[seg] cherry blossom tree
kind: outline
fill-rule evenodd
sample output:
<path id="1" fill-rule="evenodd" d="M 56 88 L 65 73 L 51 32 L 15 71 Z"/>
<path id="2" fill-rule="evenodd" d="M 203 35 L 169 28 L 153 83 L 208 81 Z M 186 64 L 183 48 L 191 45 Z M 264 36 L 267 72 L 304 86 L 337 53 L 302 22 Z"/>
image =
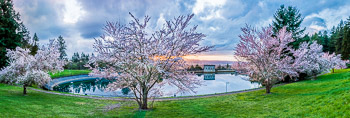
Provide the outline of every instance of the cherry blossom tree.
<path id="1" fill-rule="evenodd" d="M 63 69 L 64 62 L 59 60 L 59 56 L 60 54 L 57 47 L 57 43 L 52 39 L 47 46 L 43 46 L 40 50 L 38 50 L 36 55 L 34 56 L 30 54 L 30 50 L 18 47 L 14 50 L 7 50 L 7 55 L 5 55 L 9 57 L 9 66 L 5 67 L 0 72 L 0 81 L 10 84 L 23 85 L 23 94 L 26 95 L 27 93 L 27 87 L 33 84 L 38 84 L 39 86 L 43 86 L 51 80 L 50 76 L 48 73 L 49 71 L 54 73 Z"/>
<path id="2" fill-rule="evenodd" d="M 315 42 L 310 43 L 304 42 L 300 45 L 300 46 L 298 50 L 296 50 L 294 54 L 296 67 L 299 73 L 305 73 L 309 76 L 311 76 L 315 79 L 317 75 L 321 74 L 321 73 L 329 71 L 332 67 L 332 65 L 329 60 L 328 60 L 325 58 L 323 58 L 324 53 L 322 51 L 322 45 L 320 45 Z"/>
<path id="3" fill-rule="evenodd" d="M 299 49 L 295 51 L 294 55 L 295 59 L 295 63 L 298 71 L 300 73 L 305 73 L 310 76 L 311 76 L 315 79 L 317 75 L 321 74 L 335 68 L 346 68 L 346 64 L 349 61 L 345 60 L 341 60 L 341 55 L 331 54 L 322 52 L 322 45 L 317 44 L 316 42 L 310 43 L 305 42 L 301 44 Z"/>
<path id="4" fill-rule="evenodd" d="M 237 60 L 245 63 L 236 64 L 237 68 L 245 68 L 248 72 L 251 81 L 255 81 L 259 82 L 266 87 L 266 93 L 270 93 L 270 91 L 273 85 L 274 84 L 282 80 L 287 76 L 298 76 L 298 74 L 295 70 L 292 57 L 287 54 L 293 53 L 292 48 L 288 46 L 289 43 L 294 41 L 291 33 L 287 32 L 285 27 L 280 30 L 276 36 L 272 36 L 273 32 L 271 27 L 262 28 L 262 30 L 260 31 L 247 25 L 246 27 L 242 28 L 243 34 L 239 36 L 241 41 L 237 45 L 235 49 L 234 54 Z"/>
<path id="5" fill-rule="evenodd" d="M 249 73 L 249 68 L 247 67 L 249 67 L 247 62 L 239 61 L 235 61 L 234 63 L 233 61 L 231 68 L 233 69 L 238 73 L 246 75 L 250 74 Z M 244 59 L 239 59 L 242 60 Z M 235 58 L 237 58 L 236 56 Z"/>
<path id="6" fill-rule="evenodd" d="M 108 90 L 115 90 L 129 87 L 133 93 L 140 109 L 148 109 L 147 102 L 149 98 L 161 95 L 162 94 L 161 87 L 167 84 L 178 87 L 180 92 L 188 91 L 193 92 L 197 85 L 200 85 L 200 80 L 195 77 L 193 73 L 187 72 L 185 67 L 187 67 L 185 60 L 181 57 L 188 55 L 196 54 L 210 49 L 210 46 L 199 46 L 199 42 L 206 36 L 204 34 L 196 32 L 197 26 L 187 28 L 193 15 L 181 16 L 177 17 L 170 21 L 166 21 L 162 28 L 156 31 L 153 30 L 148 27 L 147 28 L 150 17 L 146 16 L 143 22 L 136 18 L 130 13 L 130 14 L 133 19 L 129 24 L 123 25 L 119 23 L 107 22 L 107 24 L 104 28 L 104 34 L 99 38 L 95 40 L 94 48 L 98 55 L 89 62 L 95 65 L 91 67 L 93 69 L 91 75 L 113 80 L 114 82 L 108 85 Z"/>
<path id="7" fill-rule="evenodd" d="M 328 52 L 323 54 L 323 58 L 327 59 L 329 62 L 330 66 L 332 69 L 332 73 L 334 73 L 334 70 L 337 69 L 345 68 L 347 67 L 346 64 L 349 63 L 349 60 L 342 60 L 341 58 L 341 54 L 334 54 L 336 53 L 329 54 Z"/>

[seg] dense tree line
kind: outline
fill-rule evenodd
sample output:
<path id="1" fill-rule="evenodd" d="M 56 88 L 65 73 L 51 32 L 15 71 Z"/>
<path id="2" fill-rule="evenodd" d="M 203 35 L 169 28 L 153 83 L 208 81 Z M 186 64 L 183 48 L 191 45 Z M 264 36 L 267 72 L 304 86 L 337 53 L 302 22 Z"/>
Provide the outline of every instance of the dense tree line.
<path id="1" fill-rule="evenodd" d="M 65 67 L 67 69 L 77 69 L 81 70 L 84 69 L 88 69 L 85 65 L 88 63 L 90 56 L 89 54 L 86 54 L 82 52 L 79 56 L 79 53 L 77 52 L 75 53 L 74 53 L 70 60 Z M 91 56 L 93 57 L 94 55 L 92 52 Z"/>
<path id="2" fill-rule="evenodd" d="M 194 66 L 192 65 L 186 69 L 189 71 L 196 71 L 203 70 L 203 68 L 197 64 Z"/>
<path id="3" fill-rule="evenodd" d="M 330 33 L 326 31 L 320 31 L 317 33 L 311 35 L 311 37 L 308 35 L 306 35 L 302 38 L 300 38 L 304 41 L 308 41 L 308 42 L 312 41 L 316 41 L 319 44 L 323 46 L 323 52 L 326 52 L 340 54 L 342 55 L 342 59 L 348 60 L 350 55 L 350 18 L 348 18 L 347 21 L 340 21 L 340 23 L 336 26 L 335 26 L 331 29 Z"/>
<path id="4" fill-rule="evenodd" d="M 284 5 L 281 5 L 274 15 L 274 19 L 272 24 L 273 30 L 274 31 L 273 35 L 276 35 L 281 28 L 286 27 L 287 31 L 292 33 L 292 38 L 293 36 L 294 41 L 289 44 L 290 45 L 295 49 L 298 49 L 301 43 L 304 42 L 308 42 L 310 43 L 314 41 L 323 46 L 323 52 L 326 52 L 340 54 L 342 55 L 342 59 L 346 59 L 346 60 L 350 59 L 350 17 L 345 21 L 341 20 L 339 24 L 337 26 L 333 26 L 333 27 L 329 33 L 327 30 L 319 31 L 318 33 L 310 34 L 304 34 L 305 28 L 301 28 L 301 24 L 303 20 L 303 18 L 301 14 L 297 8 L 292 6 L 285 7 Z"/>
<path id="5" fill-rule="evenodd" d="M 222 66 L 219 64 L 216 68 L 216 70 L 230 70 L 231 68 L 232 67 L 228 64 Z"/>

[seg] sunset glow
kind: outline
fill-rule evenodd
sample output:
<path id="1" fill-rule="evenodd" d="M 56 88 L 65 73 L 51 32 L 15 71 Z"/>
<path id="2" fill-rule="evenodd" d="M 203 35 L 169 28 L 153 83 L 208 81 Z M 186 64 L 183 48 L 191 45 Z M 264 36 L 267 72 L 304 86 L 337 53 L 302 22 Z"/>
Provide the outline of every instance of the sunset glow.
<path id="1" fill-rule="evenodd" d="M 188 56 L 184 56 L 184 59 L 187 60 L 197 60 L 206 61 L 204 60 L 209 61 L 236 61 L 236 60 L 233 55 L 190 55 Z"/>

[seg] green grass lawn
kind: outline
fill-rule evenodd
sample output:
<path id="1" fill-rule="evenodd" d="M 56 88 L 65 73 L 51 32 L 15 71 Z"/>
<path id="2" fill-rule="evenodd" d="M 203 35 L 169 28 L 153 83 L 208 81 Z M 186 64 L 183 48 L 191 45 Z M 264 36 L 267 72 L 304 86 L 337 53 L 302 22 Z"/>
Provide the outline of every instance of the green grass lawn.
<path id="1" fill-rule="evenodd" d="M 49 73 L 52 79 L 53 77 L 53 79 L 56 78 L 69 76 L 78 75 L 88 74 L 92 71 L 90 70 L 64 70 L 64 71 L 52 74 L 53 73 Z"/>
<path id="2" fill-rule="evenodd" d="M 137 106 L 135 102 L 118 102 L 114 101 L 98 100 L 61 96 L 46 94 L 29 90 L 28 96 L 22 96 L 22 88 L 0 84 L 0 117 L 27 117 L 31 116 L 44 117 L 167 117 L 171 118 L 176 117 L 262 117 L 350 117 L 350 69 L 340 70 L 333 74 L 326 74 L 318 77 L 317 80 L 308 80 L 289 84 L 273 88 L 271 94 L 265 94 L 263 90 L 251 92 L 215 97 L 194 99 L 190 100 L 179 100 L 155 102 L 153 110 L 145 111 L 138 111 Z M 101 110 L 107 105 L 116 103 L 123 103 L 123 107 L 108 111 Z"/>

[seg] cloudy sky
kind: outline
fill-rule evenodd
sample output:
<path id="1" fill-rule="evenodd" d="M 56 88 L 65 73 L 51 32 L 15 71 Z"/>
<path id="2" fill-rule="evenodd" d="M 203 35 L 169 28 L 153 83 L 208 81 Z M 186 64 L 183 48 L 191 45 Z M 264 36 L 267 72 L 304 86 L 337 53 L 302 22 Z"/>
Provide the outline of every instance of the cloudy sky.
<path id="1" fill-rule="evenodd" d="M 73 52 L 93 53 L 92 45 L 94 41 L 93 38 L 97 38 L 103 33 L 102 28 L 107 21 L 119 21 L 123 23 L 128 23 L 131 19 L 128 12 L 133 13 L 137 18 L 142 18 L 146 15 L 151 16 L 151 23 L 150 27 L 154 29 L 161 27 L 165 20 L 173 19 L 176 16 L 194 13 L 195 15 L 191 22 L 192 25 L 198 25 L 198 31 L 208 35 L 200 45 L 216 45 L 212 51 L 191 57 L 210 60 L 232 60 L 233 49 L 238 40 L 238 36 L 241 32 L 240 27 L 249 24 L 257 27 L 266 26 L 272 23 L 273 15 L 276 10 L 283 4 L 287 6 L 291 5 L 297 7 L 300 11 L 304 19 L 302 26 L 307 28 L 307 32 L 316 32 L 320 30 L 330 30 L 333 26 L 338 24 L 340 20 L 348 18 L 350 14 L 350 3 L 345 0 L 172 0 L 147 0 L 143 1 L 139 0 L 14 0 L 14 4 L 15 10 L 21 14 L 21 19 L 32 34 L 37 33 L 41 44 L 47 43 L 49 39 L 57 38 L 61 34 L 67 42 L 67 52 L 70 58 Z"/>

